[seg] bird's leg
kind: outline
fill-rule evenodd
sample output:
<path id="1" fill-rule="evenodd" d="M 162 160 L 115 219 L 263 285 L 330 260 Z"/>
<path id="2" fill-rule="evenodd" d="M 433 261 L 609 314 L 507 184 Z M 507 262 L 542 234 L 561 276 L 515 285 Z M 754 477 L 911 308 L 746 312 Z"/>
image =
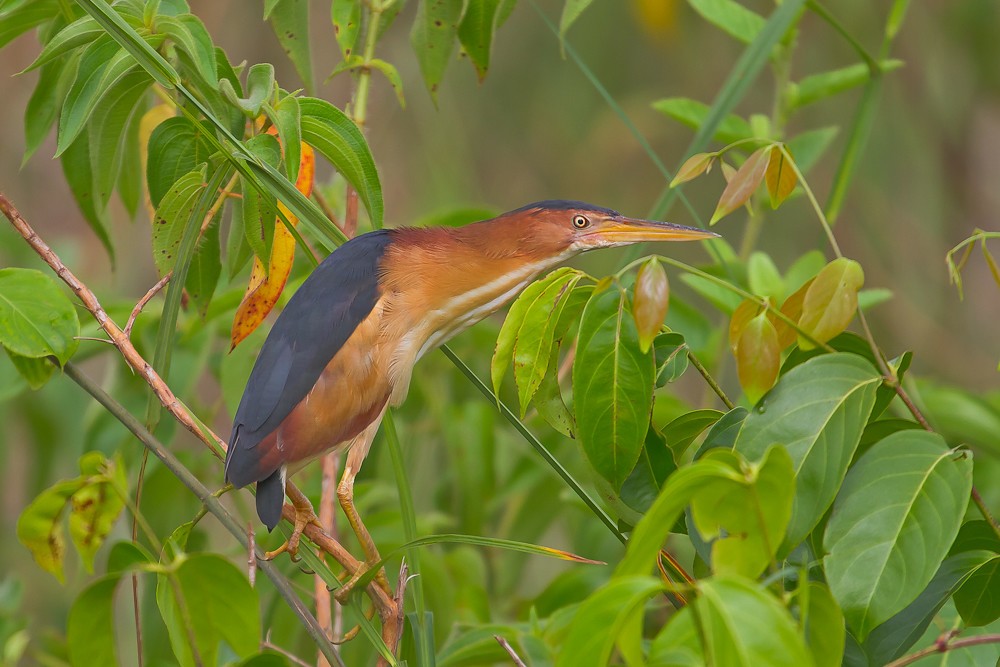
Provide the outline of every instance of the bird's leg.
<path id="1" fill-rule="evenodd" d="M 294 485 L 290 483 L 286 485 L 286 493 L 295 511 L 295 516 L 292 535 L 278 549 L 265 553 L 265 559 L 270 560 L 286 552 L 295 560 L 301 536 L 307 525 L 314 524 L 323 528 L 308 498 Z"/>
<path id="2" fill-rule="evenodd" d="M 362 521 L 353 501 L 354 489 L 354 483 L 357 470 L 351 466 L 353 457 L 349 454 L 343 475 L 337 489 L 338 498 L 352 528 L 360 543 L 365 556 L 365 561 L 343 586 L 335 592 L 335 597 L 341 604 L 345 603 L 351 592 L 359 579 L 381 560 L 378 550 L 369 532 Z M 375 583 L 391 596 L 391 592 L 383 569 L 379 570 L 374 579 Z"/>

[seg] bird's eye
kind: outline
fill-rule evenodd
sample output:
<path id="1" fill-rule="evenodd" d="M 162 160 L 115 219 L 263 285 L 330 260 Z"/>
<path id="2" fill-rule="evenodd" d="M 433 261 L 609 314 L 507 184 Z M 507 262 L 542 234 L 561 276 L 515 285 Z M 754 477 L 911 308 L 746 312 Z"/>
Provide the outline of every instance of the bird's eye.
<path id="1" fill-rule="evenodd" d="M 583 229 L 589 226 L 590 222 L 588 218 L 582 215 L 577 215 L 573 217 L 572 223 L 574 227 L 578 229 Z"/>

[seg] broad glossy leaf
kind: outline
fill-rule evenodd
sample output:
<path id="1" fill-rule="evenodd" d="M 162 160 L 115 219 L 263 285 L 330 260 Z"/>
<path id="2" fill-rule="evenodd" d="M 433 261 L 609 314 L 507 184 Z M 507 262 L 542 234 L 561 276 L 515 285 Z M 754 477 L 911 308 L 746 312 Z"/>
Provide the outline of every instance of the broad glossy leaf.
<path id="1" fill-rule="evenodd" d="M 819 342 L 824 343 L 845 330 L 854 317 L 857 306 L 857 294 L 864 282 L 864 272 L 857 262 L 844 258 L 838 258 L 823 268 L 812 282 L 805 294 L 799 324 L 801 328 Z M 809 349 L 813 345 L 800 336 L 799 346 L 804 349 Z"/>
<path id="2" fill-rule="evenodd" d="M 416 56 L 425 85 L 435 103 L 444 72 L 449 63 L 457 36 L 458 24 L 461 18 L 463 5 L 463 0 L 420 0 L 410 36 L 410 42 Z"/>
<path id="3" fill-rule="evenodd" d="M 716 410 L 706 409 L 700 409 L 688 412 L 677 417 L 663 427 L 662 433 L 667 445 L 673 453 L 675 459 L 680 460 L 693 441 L 704 431 L 715 424 L 723 417 L 723 413 Z"/>
<path id="4" fill-rule="evenodd" d="M 828 552 L 824 564 L 828 582 L 844 611 L 848 624 L 862 642 L 873 629 L 910 604 L 929 583 L 942 562 L 958 531 L 967 504 L 972 482 L 972 461 L 967 454 L 949 449 L 940 435 L 922 431 L 902 431 L 891 435 L 875 445 L 857 462 L 844 482 L 825 532 L 824 545 Z M 857 567 L 862 558 L 865 567 Z"/>
<path id="5" fill-rule="evenodd" d="M 835 599 L 827 586 L 817 581 L 802 582 L 796 591 L 793 600 L 798 609 L 796 614 L 799 627 L 817 667 L 840 667 L 844 653 L 846 634 L 843 615 Z"/>
<path id="6" fill-rule="evenodd" d="M 990 551 L 977 550 L 952 554 L 944 560 L 932 580 L 919 596 L 904 609 L 874 629 L 863 644 L 863 649 L 870 657 L 872 663 L 882 665 L 901 657 L 922 635 L 948 600 L 976 570 L 993 557 L 994 553 Z"/>
<path id="7" fill-rule="evenodd" d="M 746 204 L 764 180 L 766 171 L 771 158 L 770 147 L 765 147 L 755 150 L 740 167 L 729 181 L 721 196 L 709 224 L 715 224 L 718 220 Z"/>
<path id="8" fill-rule="evenodd" d="M 774 303 L 780 302 L 785 293 L 785 285 L 778 269 L 769 255 L 760 251 L 754 251 L 750 256 L 747 262 L 747 275 L 750 291 L 757 295 L 767 297 Z"/>
<path id="9" fill-rule="evenodd" d="M 634 523 L 638 521 L 654 502 L 664 482 L 677 468 L 673 453 L 662 435 L 651 425 L 647 433 L 643 449 L 636 465 L 624 483 L 619 494 L 620 499 L 632 512 L 633 516 L 622 515 L 622 518 Z"/>
<path id="10" fill-rule="evenodd" d="M 87 586 L 75 599 L 67 620 L 66 637 L 70 664 L 74 667 L 88 667 L 94 665 L 120 665 L 116 651 L 114 600 L 116 589 L 122 573 L 118 572 L 101 578 Z"/>
<path id="11" fill-rule="evenodd" d="M 154 217 L 152 235 L 153 256 L 158 272 L 161 277 L 172 270 L 178 259 L 178 251 L 183 233 L 190 220 L 205 186 L 206 169 L 204 165 L 178 179 L 163 197 Z"/>
<path id="12" fill-rule="evenodd" d="M 80 334 L 80 325 L 75 307 L 65 294 L 50 277 L 35 269 L 14 268 L 0 269 L 0 345 L 19 355 L 32 358 L 44 357 L 51 355 L 57 358 L 60 364 L 65 364 L 76 350 L 79 342 L 74 338 Z"/>
<path id="13" fill-rule="evenodd" d="M 95 178 L 92 159 L 89 148 L 89 140 L 85 129 L 73 144 L 62 154 L 60 162 L 64 175 L 80 211 L 90 227 L 107 251 L 113 266 L 115 257 L 113 241 L 109 231 L 109 222 L 106 209 L 99 204 L 95 191 Z"/>
<path id="14" fill-rule="evenodd" d="M 867 360 L 853 354 L 838 353 L 824 355 L 808 361 L 788 372 L 745 419 L 734 447 L 749 460 L 758 459 L 776 442 L 788 450 L 796 469 L 796 494 L 792 516 L 784 543 L 778 553 L 781 558 L 809 534 L 832 503 L 840 487 L 874 404 L 876 390 L 882 378 Z"/>
<path id="15" fill-rule="evenodd" d="M 493 37 L 496 26 L 497 11 L 501 0 L 478 0 L 480 1 L 467 3 L 457 31 L 459 42 L 475 68 L 480 82 L 484 79 L 488 70 Z"/>
<path id="16" fill-rule="evenodd" d="M 967 626 L 974 627 L 988 625 L 1000 617 L 1000 558 L 1000 553 L 994 552 L 993 557 L 974 572 L 966 583 L 954 593 L 954 599 L 956 608 Z"/>
<path id="17" fill-rule="evenodd" d="M 791 162 L 791 158 L 785 154 L 788 148 L 784 149 L 777 145 L 771 148 L 771 154 L 765 174 L 765 182 L 770 198 L 772 208 L 776 209 L 791 195 L 797 184 L 797 176 Z"/>
<path id="18" fill-rule="evenodd" d="M 334 34 L 341 52 L 341 56 L 345 60 L 355 54 L 355 49 L 361 26 L 361 0 L 331 0 L 331 20 L 334 30 Z"/>
<path id="19" fill-rule="evenodd" d="M 716 449 L 707 453 L 704 460 L 716 459 L 727 463 L 743 474 L 741 480 L 715 479 L 704 484 L 693 496 L 691 502 L 691 516 L 699 534 L 712 544 L 712 566 L 715 573 L 737 574 L 753 579 L 760 575 L 774 560 L 775 554 L 783 539 L 791 513 L 795 483 L 792 462 L 786 450 L 780 447 L 772 447 L 760 462 L 747 462 L 731 451 Z"/>
<path id="20" fill-rule="evenodd" d="M 602 665 L 607 664 L 617 639 L 632 614 L 641 608 L 650 597 L 663 588 L 663 583 L 650 576 L 634 575 L 615 578 L 585 600 L 575 614 L 561 651 L 556 662 L 556 667 L 576 667 L 580 665 Z"/>
<path id="21" fill-rule="evenodd" d="M 807 76 L 797 83 L 793 88 L 790 103 L 792 108 L 799 108 L 833 96 L 852 88 L 865 84 L 871 77 L 870 67 L 865 62 L 857 64 L 838 69 Z M 883 74 L 896 70 L 904 64 L 902 60 L 888 59 L 878 63 Z"/>
<path id="22" fill-rule="evenodd" d="M 261 627 L 259 604 L 256 593 L 242 572 L 226 559 L 214 554 L 192 554 L 180 564 L 175 574 L 189 614 L 202 664 L 216 665 L 220 641 L 225 641 L 238 657 L 247 657 L 259 649 Z M 168 630 L 174 654 L 180 664 L 187 666 L 195 664 L 174 591 L 164 576 L 159 575 L 156 594 L 157 604 Z"/>
<path id="23" fill-rule="evenodd" d="M 154 208 L 158 208 L 163 197 L 175 182 L 204 162 L 214 153 L 214 149 L 206 135 L 211 131 L 207 126 L 196 124 L 184 117 L 170 117 L 156 125 L 149 137 L 146 166 L 147 184 L 150 199 Z M 161 114 L 166 112 L 155 112 Z"/>
<path id="24" fill-rule="evenodd" d="M 778 600 L 761 584 L 733 575 L 717 575 L 698 583 L 699 595 L 692 608 L 697 617 L 707 664 L 731 667 L 757 667 L 764 664 L 773 667 L 808 667 L 814 663 L 794 620 Z"/>
<path id="25" fill-rule="evenodd" d="M 315 98 L 305 97 L 299 99 L 302 130 L 302 140 L 328 159 L 346 180 L 355 188 L 367 210 L 374 228 L 381 228 L 384 208 L 380 181 L 370 149 L 357 125 L 338 109 L 328 102 Z"/>
<path id="26" fill-rule="evenodd" d="M 513 360 L 514 349 L 518 333 L 531 306 L 551 281 L 560 280 L 570 273 L 571 269 L 563 267 L 528 285 L 515 300 L 511 306 L 500 330 L 491 363 L 491 379 L 494 393 L 498 396 L 503 379 Z"/>
<path id="27" fill-rule="evenodd" d="M 309 31 L 310 21 L 308 0 L 278 0 L 269 18 L 275 33 L 281 46 L 292 62 L 304 84 L 307 91 L 313 91 L 314 87 Z"/>
<path id="28" fill-rule="evenodd" d="M 671 188 L 686 182 L 690 181 L 707 172 L 717 155 L 713 153 L 698 153 L 688 158 L 682 165 L 673 179 L 670 184 Z"/>
<path id="29" fill-rule="evenodd" d="M 523 417 L 531 400 L 549 367 L 549 359 L 553 346 L 555 331 L 563 309 L 570 300 L 575 286 L 583 276 L 579 271 L 560 273 L 560 277 L 546 281 L 546 286 L 533 302 L 528 307 L 514 343 L 513 359 L 514 377 L 517 386 L 521 416 Z"/>
<path id="30" fill-rule="evenodd" d="M 683 335 L 675 332 L 668 332 L 657 335 L 653 342 L 654 354 L 657 366 L 656 375 L 656 387 L 660 388 L 680 378 L 687 369 L 689 361 L 688 356 L 689 348 Z"/>
<path id="31" fill-rule="evenodd" d="M 694 460 L 699 460 L 704 453 L 714 448 L 734 448 L 737 437 L 749 412 L 746 408 L 736 407 L 720 417 L 708 432 L 701 446 L 694 456 Z"/>
<path id="32" fill-rule="evenodd" d="M 659 100 L 651 104 L 654 109 L 694 129 L 700 128 L 707 118 L 710 110 L 708 106 L 700 102 L 687 98 L 676 97 Z M 730 143 L 754 136 L 748 122 L 739 116 L 730 114 L 721 121 L 714 132 L 713 139 L 725 143 Z"/>
<path id="33" fill-rule="evenodd" d="M 781 350 L 777 332 L 766 313 L 762 313 L 749 321 L 740 335 L 736 350 L 737 369 L 740 382 L 749 401 L 754 404 L 773 386 L 778 377 L 781 363 Z"/>
<path id="34" fill-rule="evenodd" d="M 763 27 L 765 22 L 763 17 L 733 0 L 688 0 L 688 4 L 704 18 L 738 40 L 748 44 L 752 42 Z"/>
<path id="35" fill-rule="evenodd" d="M 619 489 L 637 461 L 648 426 L 651 408 L 655 369 L 652 354 L 640 352 L 634 321 L 629 313 L 624 292 L 616 287 L 593 294 L 585 309 L 581 321 L 576 358 L 573 366 L 574 412 L 578 429 L 578 439 L 589 461 L 596 472 L 610 483 L 615 490 Z"/>
<path id="36" fill-rule="evenodd" d="M 648 352 L 652 343 L 663 327 L 669 304 L 669 282 L 665 271 L 657 259 L 652 258 L 641 266 L 636 276 L 633 301 L 633 316 L 638 334 L 640 350 L 644 353 Z"/>

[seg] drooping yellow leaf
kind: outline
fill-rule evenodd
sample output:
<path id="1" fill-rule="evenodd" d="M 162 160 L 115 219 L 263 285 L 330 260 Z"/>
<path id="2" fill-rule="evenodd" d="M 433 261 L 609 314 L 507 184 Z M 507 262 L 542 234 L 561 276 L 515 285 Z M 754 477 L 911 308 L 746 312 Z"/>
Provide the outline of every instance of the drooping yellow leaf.
<path id="1" fill-rule="evenodd" d="M 810 279 L 784 301 L 779 311 L 796 324 L 801 319 L 804 298 L 814 279 Z M 773 314 L 769 315 L 778 335 L 779 346 L 783 350 L 794 343 L 798 336 L 797 331 L 784 321 Z"/>
<path id="2" fill-rule="evenodd" d="M 1000 269 L 991 253 L 987 247 L 986 239 L 981 240 L 981 248 L 984 256 L 994 280 L 999 287 L 1000 285 Z"/>
<path id="3" fill-rule="evenodd" d="M 776 209 L 795 189 L 797 182 L 796 172 L 790 163 L 790 151 L 786 157 L 787 147 L 783 150 L 782 146 L 776 145 L 771 148 L 770 158 L 765 173 L 765 183 L 769 194 L 772 208 Z"/>
<path id="4" fill-rule="evenodd" d="M 729 181 L 720 198 L 715 211 L 710 221 L 710 225 L 714 225 L 718 220 L 732 212 L 748 202 L 763 180 L 766 171 L 771 158 L 771 147 L 764 147 L 753 152 L 736 172 Z"/>
<path id="5" fill-rule="evenodd" d="M 737 367 L 739 379 L 744 392 L 751 403 L 756 403 L 776 382 L 780 367 L 781 350 L 775 328 L 764 312 L 748 321 L 739 339 L 736 351 Z"/>
<path id="6" fill-rule="evenodd" d="M 845 330 L 852 320 L 857 308 L 857 295 L 864 282 L 863 270 L 858 262 L 845 258 L 838 258 L 822 269 L 807 290 L 802 304 L 802 314 L 799 320 L 799 326 L 817 342 L 824 343 Z M 799 335 L 799 346 L 803 349 L 812 349 L 813 343 Z"/>
<path id="7" fill-rule="evenodd" d="M 278 300 L 292 269 L 295 251 L 295 239 L 279 218 L 274 227 L 274 236 L 267 272 L 258 258 L 254 258 L 247 290 L 235 314 L 231 334 L 231 350 L 255 330 L 271 311 Z M 315 169 L 315 156 L 313 148 L 302 142 L 299 172 L 295 186 L 306 198 L 311 194 Z M 279 210 L 294 226 L 298 219 L 279 201 Z"/>
<path id="8" fill-rule="evenodd" d="M 642 265 L 638 272 L 634 289 L 633 314 L 637 329 L 640 349 L 644 354 L 648 351 L 653 340 L 661 330 L 667 313 L 669 302 L 669 282 L 665 271 L 659 261 L 653 258 Z"/>
<path id="9" fill-rule="evenodd" d="M 750 299 L 746 299 L 740 303 L 734 311 L 731 318 L 729 329 L 729 344 L 732 351 L 735 355 L 740 338 L 748 323 L 759 314 L 761 309 L 759 303 Z"/>
<path id="10" fill-rule="evenodd" d="M 716 156 L 714 153 L 697 153 L 688 158 L 681 167 L 670 184 L 671 188 L 694 179 L 707 171 L 711 165 Z"/>
<path id="11" fill-rule="evenodd" d="M 142 117 L 139 124 L 138 137 L 140 156 L 141 174 L 147 174 L 148 146 L 150 137 L 155 128 L 165 120 L 174 116 L 174 110 L 169 104 L 160 104 L 149 109 Z M 153 206 L 147 189 L 145 175 L 142 180 L 144 196 L 144 204 L 151 221 L 155 216 L 155 210 Z"/>

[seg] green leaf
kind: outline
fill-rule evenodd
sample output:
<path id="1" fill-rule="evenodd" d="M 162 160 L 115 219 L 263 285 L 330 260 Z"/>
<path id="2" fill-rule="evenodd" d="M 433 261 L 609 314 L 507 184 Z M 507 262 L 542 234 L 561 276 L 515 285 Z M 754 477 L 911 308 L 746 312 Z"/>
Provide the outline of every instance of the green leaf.
<path id="1" fill-rule="evenodd" d="M 35 358 L 53 356 L 62 364 L 66 363 L 74 353 L 78 345 L 76 338 L 80 333 L 80 325 L 74 305 L 51 278 L 37 270 L 20 268 L 0 268 L 0 345 L 21 356 Z"/>
<path id="2" fill-rule="evenodd" d="M 100 205 L 95 195 L 95 177 L 87 132 L 86 131 L 63 153 L 60 161 L 62 169 L 68 185 L 80 210 L 91 229 L 101 242 L 108 254 L 113 266 L 115 256 L 113 242 L 109 230 L 109 223 L 106 209 Z"/>
<path id="3" fill-rule="evenodd" d="M 757 37 L 766 22 L 763 17 L 733 0 L 688 0 L 688 4 L 705 19 L 739 41 L 749 44 Z"/>
<path id="4" fill-rule="evenodd" d="M 33 0 L 22 5 L 12 7 L 5 11 L 0 12 L 0 48 L 5 46 L 16 37 L 23 33 L 56 17 L 59 12 L 59 3 L 55 0 Z"/>
<path id="5" fill-rule="evenodd" d="M 93 164 L 96 168 L 95 179 L 95 195 L 102 208 L 106 206 L 119 175 L 129 135 L 127 129 L 131 123 L 137 122 L 144 108 L 140 102 L 153 80 L 143 71 L 138 70 L 129 73 L 107 91 L 95 107 L 89 133 L 89 149 Z"/>
<path id="6" fill-rule="evenodd" d="M 954 593 L 954 599 L 956 608 L 968 627 L 974 627 L 988 625 L 1000 617 L 1000 553 L 994 553 L 993 557 L 974 572 L 966 583 Z"/>
<path id="7" fill-rule="evenodd" d="M 704 453 L 712 449 L 722 447 L 733 449 L 737 438 L 745 420 L 748 415 L 748 409 L 741 407 L 736 407 L 721 416 L 708 432 L 694 459 L 698 460 Z"/>
<path id="8" fill-rule="evenodd" d="M 184 605 L 179 605 L 175 591 L 167 580 L 167 575 L 159 575 L 156 594 L 157 604 L 168 630 L 175 656 L 181 664 L 187 666 L 195 663 L 182 615 L 183 608 L 189 615 L 196 646 L 202 665 L 216 665 L 220 641 L 225 641 L 236 655 L 242 658 L 257 652 L 260 642 L 261 624 L 259 602 L 256 593 L 243 573 L 227 560 L 215 554 L 193 554 L 181 563 L 174 573 Z"/>
<path id="9" fill-rule="evenodd" d="M 307 90 L 311 92 L 314 88 L 309 31 L 309 0 L 278 0 L 269 17 L 274 31 L 283 49 L 295 67 Z"/>
<path id="10" fill-rule="evenodd" d="M 242 207 L 244 229 L 248 243 L 264 267 L 269 267 L 274 234 L 274 227 L 278 210 L 276 199 L 268 193 L 255 190 L 244 181 L 243 186 L 244 193 Z M 247 147 L 264 162 L 274 167 L 280 165 L 280 147 L 276 138 L 272 135 L 262 134 L 250 138 L 246 143 Z"/>
<path id="11" fill-rule="evenodd" d="M 340 48 L 342 59 L 346 60 L 354 53 L 361 26 L 361 0 L 331 0 L 331 20 L 334 30 L 335 37 Z M 418 18 L 420 14 L 418 9 Z"/>
<path id="12" fill-rule="evenodd" d="M 748 400 L 755 404 L 774 384 L 778 377 L 781 361 L 781 348 L 776 330 L 765 310 L 745 324 L 738 340 L 735 353 L 740 383 Z"/>
<path id="13" fill-rule="evenodd" d="M 724 417 L 723 413 L 710 409 L 701 409 L 687 412 L 677 417 L 663 427 L 662 433 L 668 446 L 673 453 L 675 459 L 679 460 L 693 441 L 706 429 L 710 427 Z"/>
<path id="14" fill-rule="evenodd" d="M 515 383 L 517 387 L 521 417 L 523 418 L 530 402 L 549 367 L 549 357 L 553 347 L 555 331 L 563 310 L 570 301 L 574 289 L 584 274 L 574 270 L 560 270 L 552 274 L 544 280 L 546 286 L 528 307 L 514 342 L 513 361 Z"/>
<path id="15" fill-rule="evenodd" d="M 25 138 L 25 152 L 22 159 L 23 167 L 45 139 L 59 115 L 61 104 L 71 83 L 74 79 L 77 66 L 77 55 L 73 54 L 66 63 L 54 63 L 42 66 L 37 84 L 26 106 L 24 116 Z"/>
<path id="16" fill-rule="evenodd" d="M 611 288 L 594 294 L 585 308 L 581 320 L 576 358 L 573 367 L 574 408 L 580 444 L 594 470 L 618 490 L 637 462 L 647 430 L 651 411 L 655 369 L 652 354 L 640 352 L 638 337 L 624 291 L 619 288 Z"/>
<path id="17" fill-rule="evenodd" d="M 484 79 L 488 71 L 492 42 L 496 24 L 497 10 L 501 0 L 478 0 L 480 1 L 467 3 L 463 16 L 458 26 L 457 35 L 460 43 L 476 70 L 480 82 Z"/>
<path id="18" fill-rule="evenodd" d="M 463 7 L 463 0 L 420 0 L 410 36 L 410 42 L 416 56 L 424 82 L 435 104 L 439 87 L 453 51 Z"/>
<path id="19" fill-rule="evenodd" d="M 297 98 L 289 94 L 281 100 L 273 110 L 268 104 L 264 108 L 278 132 L 284 157 L 286 174 L 290 182 L 296 183 L 301 161 L 301 113 Z"/>
<path id="20" fill-rule="evenodd" d="M 77 596 L 69 613 L 66 630 L 70 664 L 76 667 L 83 667 L 93 665 L 119 665 L 116 647 L 115 632 L 116 626 L 114 608 L 115 591 L 121 576 L 121 571 L 101 578 L 89 585 Z"/>
<path id="21" fill-rule="evenodd" d="M 712 543 L 712 571 L 721 574 L 736 574 L 755 579 L 773 562 L 775 554 L 783 539 L 791 513 L 795 483 L 792 462 L 786 450 L 780 447 L 771 447 L 759 463 L 748 463 L 731 451 L 716 449 L 705 454 L 705 460 L 717 459 L 727 463 L 743 474 L 739 481 L 726 478 L 707 481 L 691 498 L 691 515 L 695 526 L 702 537 Z"/>
<path id="22" fill-rule="evenodd" d="M 824 343 L 845 330 L 855 315 L 858 301 L 857 294 L 864 282 L 864 271 L 857 262 L 844 258 L 838 258 L 830 263 L 820 271 L 806 292 L 799 324 L 802 329 L 820 343 Z M 800 335 L 799 348 L 810 349 L 814 345 Z"/>
<path id="23" fill-rule="evenodd" d="M 562 12 L 559 25 L 559 34 L 560 40 L 564 40 L 569 29 L 582 13 L 594 0 L 566 0 Z"/>
<path id="24" fill-rule="evenodd" d="M 120 457 L 116 457 L 114 461 L 102 460 L 99 474 L 92 476 L 88 483 L 72 495 L 72 504 L 69 516 L 69 528 L 70 536 L 82 559 L 86 570 L 93 573 L 93 564 L 96 553 L 103 544 L 112 527 L 124 508 L 124 502 L 116 489 L 127 491 L 128 485 L 124 465 Z"/>
<path id="25" fill-rule="evenodd" d="M 732 575 L 717 575 L 698 583 L 699 596 L 692 606 L 702 639 L 707 664 L 735 667 L 756 667 L 760 665 L 798 667 L 808 666 L 814 664 L 794 621 L 786 609 L 760 584 Z"/>
<path id="26" fill-rule="evenodd" d="M 675 332 L 660 333 L 653 341 L 653 347 L 657 365 L 656 376 L 656 387 L 660 388 L 680 378 L 688 367 L 688 347 L 683 335 Z"/>
<path id="27" fill-rule="evenodd" d="M 103 29 L 91 16 L 84 16 L 67 25 L 57 33 L 47 42 L 39 55 L 23 72 L 27 72 L 40 67 L 82 46 L 90 43 L 106 33 Z"/>
<path id="28" fill-rule="evenodd" d="M 910 604 L 930 582 L 956 536 L 967 504 L 972 482 L 972 462 L 968 455 L 950 450 L 938 434 L 920 431 L 902 431 L 884 438 L 861 457 L 844 482 L 825 532 L 824 545 L 828 552 L 824 564 L 828 583 L 844 611 L 848 624 L 862 642 L 873 629 Z M 856 567 L 862 557 L 866 567 Z"/>
<path id="29" fill-rule="evenodd" d="M 750 255 L 747 265 L 747 275 L 750 291 L 756 295 L 768 297 L 775 303 L 780 303 L 784 297 L 786 292 L 784 282 L 775 264 L 769 255 L 760 251 L 755 251 Z"/>
<path id="30" fill-rule="evenodd" d="M 46 489 L 33 500 L 22 512 L 18 518 L 16 533 L 19 541 L 30 550 L 37 564 L 44 570 L 56 577 L 60 582 L 64 581 L 63 565 L 65 550 L 65 532 L 62 522 L 63 515 L 72 495 L 78 491 L 85 483 L 83 479 L 78 478 L 57 483 Z"/>
<path id="31" fill-rule="evenodd" d="M 791 97 L 791 109 L 797 109 L 835 95 L 868 82 L 871 77 L 870 67 L 865 63 L 859 63 L 850 66 L 805 77 L 792 87 L 793 93 Z M 880 64 L 882 74 L 890 72 L 899 68 L 904 64 L 901 60 L 890 59 L 883 60 Z"/>
<path id="32" fill-rule="evenodd" d="M 812 167 L 816 164 L 839 133 L 839 127 L 832 126 L 803 132 L 788 140 L 787 145 L 789 152 L 796 157 L 796 163 L 803 174 L 808 173 Z"/>
<path id="33" fill-rule="evenodd" d="M 708 117 L 709 111 L 708 105 L 688 98 L 674 97 L 656 101 L 651 105 L 655 110 L 668 116 L 689 127 L 696 129 L 700 128 Z M 742 118 L 733 114 L 729 114 L 719 123 L 712 136 L 714 140 L 729 144 L 753 136 L 753 131 L 748 123 Z"/>
<path id="34" fill-rule="evenodd" d="M 759 459 L 776 442 L 788 450 L 796 470 L 796 492 L 792 516 L 784 543 L 778 553 L 781 558 L 809 534 L 832 503 L 840 487 L 874 404 L 876 390 L 882 378 L 866 359 L 851 354 L 837 353 L 814 358 L 788 372 L 746 418 L 735 443 L 735 448 L 749 460 Z"/>
<path id="35" fill-rule="evenodd" d="M 374 58 L 369 61 L 368 66 L 381 72 L 387 79 L 394 91 L 401 108 L 406 107 L 402 81 L 397 69 L 390 63 L 378 58 Z"/>
<path id="36" fill-rule="evenodd" d="M 28 384 L 34 390 L 39 389 L 49 381 L 56 371 L 56 366 L 44 358 L 35 358 L 19 355 L 6 348 L 3 348 L 17 372 Z"/>
<path id="37" fill-rule="evenodd" d="M 819 581 L 801 582 L 795 593 L 794 602 L 797 608 L 796 614 L 801 634 L 805 637 L 807 645 L 817 667 L 840 667 L 844 653 L 846 635 L 843 614 L 828 587 Z"/>
<path id="38" fill-rule="evenodd" d="M 663 589 L 663 583 L 649 576 L 633 575 L 617 577 L 587 598 L 576 612 L 556 662 L 556 667 L 575 667 L 581 665 L 602 665 L 607 664 L 617 639 L 632 614 L 641 610 L 646 601 L 655 593 Z"/>
<path id="39" fill-rule="evenodd" d="M 381 185 L 372 154 L 359 128 L 345 114 L 328 102 L 314 98 L 306 97 L 299 100 L 302 120 L 302 140 L 312 146 L 327 158 L 340 173 L 357 191 L 370 216 L 373 227 L 381 229 L 384 210 Z"/>
<path id="40" fill-rule="evenodd" d="M 195 208 L 204 188 L 207 171 L 204 164 L 179 179 L 163 197 L 154 217 L 152 233 L 152 245 L 154 262 L 161 277 L 172 271 L 178 259 L 178 251 L 184 230 L 188 225 Z"/>
<path id="41" fill-rule="evenodd" d="M 157 32 L 162 33 L 175 44 L 178 51 L 186 57 L 191 69 L 207 84 L 214 88 L 220 78 L 217 73 L 215 48 L 210 35 L 199 18 L 191 14 L 183 14 L 178 16 L 157 16 L 155 24 Z"/>
<path id="42" fill-rule="evenodd" d="M 558 341 L 553 346 L 553 352 L 549 358 L 549 365 L 531 400 L 532 405 L 538 413 L 552 428 L 570 438 L 575 438 L 575 422 L 563 398 L 558 376 L 560 361 L 558 350 Z"/>
<path id="43" fill-rule="evenodd" d="M 648 664 L 652 667 L 702 667 L 706 665 L 705 658 L 697 628 L 694 621 L 694 613 L 689 605 L 674 613 L 650 645 Z"/>
<path id="44" fill-rule="evenodd" d="M 153 131 L 149 139 L 147 167 L 147 186 L 153 208 L 158 208 L 163 197 L 178 180 L 204 162 L 214 153 L 214 149 L 207 135 L 211 130 L 203 124 L 196 124 L 184 117 L 171 117 L 159 124 Z"/>
<path id="45" fill-rule="evenodd" d="M 200 241 L 192 257 L 185 286 L 187 292 L 201 317 L 205 317 L 218 283 L 221 273 L 220 223 L 217 215 L 202 234 Z"/>

